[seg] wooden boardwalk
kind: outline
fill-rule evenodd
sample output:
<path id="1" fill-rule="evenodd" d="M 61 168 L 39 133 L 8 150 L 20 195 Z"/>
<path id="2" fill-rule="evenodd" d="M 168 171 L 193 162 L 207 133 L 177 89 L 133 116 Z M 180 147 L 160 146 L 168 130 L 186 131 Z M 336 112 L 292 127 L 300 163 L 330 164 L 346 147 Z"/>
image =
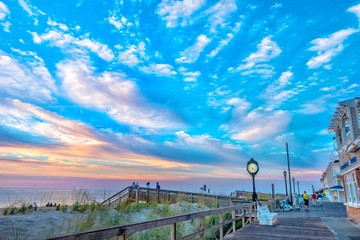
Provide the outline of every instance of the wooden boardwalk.
<path id="1" fill-rule="evenodd" d="M 310 211 L 308 212 L 304 211 L 304 205 L 302 209 L 288 212 L 278 212 L 278 221 L 274 226 L 260 225 L 257 221 L 245 227 L 240 229 L 234 233 L 227 236 L 225 239 L 229 240 L 240 239 L 248 240 L 249 239 L 253 240 L 262 239 L 272 240 L 285 239 L 307 239 L 312 240 L 316 239 L 333 240 L 338 239 L 325 223 L 324 219 L 346 219 L 346 209 L 344 205 L 340 203 L 328 203 L 324 202 L 323 206 L 310 207 Z"/>

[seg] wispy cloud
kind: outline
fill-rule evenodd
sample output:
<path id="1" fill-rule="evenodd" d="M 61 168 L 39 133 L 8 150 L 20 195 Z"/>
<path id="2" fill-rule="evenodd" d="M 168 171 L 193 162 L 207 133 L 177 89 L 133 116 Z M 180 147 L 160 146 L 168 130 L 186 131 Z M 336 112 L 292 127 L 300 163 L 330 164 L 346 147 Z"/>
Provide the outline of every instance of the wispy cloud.
<path id="1" fill-rule="evenodd" d="M 311 43 L 314 45 L 308 50 L 317 52 L 317 56 L 311 58 L 306 64 L 310 70 L 311 69 L 318 68 L 324 64 L 330 62 L 332 58 L 339 54 L 344 48 L 343 42 L 352 34 L 359 31 L 352 28 L 341 30 L 332 34 L 326 38 L 318 38 L 311 41 Z"/>
<path id="2" fill-rule="evenodd" d="M 69 120 L 58 115 L 45 110 L 39 107 L 16 100 L 8 100 L 3 101 L 0 105 L 0 122 L 1 126 L 18 130 L 19 131 L 28 133 L 34 136 L 39 136 L 47 138 L 51 142 L 61 144 L 77 145 L 100 144 L 101 142 L 91 130 L 83 124 L 79 122 Z"/>
<path id="3" fill-rule="evenodd" d="M 162 20 L 166 21 L 166 26 L 170 28 L 171 28 L 175 27 L 179 25 L 184 26 L 190 23 L 191 21 L 191 15 L 199 9 L 205 2 L 205 0 L 185 0 L 181 1 L 169 0 L 162 0 L 162 1 L 158 6 L 156 12 L 161 18 Z"/>
<path id="4" fill-rule="evenodd" d="M 248 75 L 257 74 L 267 78 L 271 77 L 274 73 L 274 67 L 267 63 L 272 59 L 278 56 L 282 51 L 275 41 L 271 41 L 271 36 L 267 36 L 260 42 L 262 43 L 257 44 L 257 51 L 251 54 L 245 59 L 242 61 L 246 63 L 239 66 L 235 70 L 232 68 L 229 69 L 230 71 L 241 72 L 242 75 Z"/>
<path id="5" fill-rule="evenodd" d="M 59 47 L 65 51 L 71 53 L 75 53 L 77 54 L 82 51 L 90 51 L 97 54 L 98 56 L 106 61 L 111 61 L 114 57 L 112 50 L 106 45 L 96 41 L 83 36 L 79 38 L 75 37 L 70 34 L 64 33 L 60 31 L 56 30 L 51 30 L 43 34 L 39 35 L 35 32 L 31 32 L 33 39 L 34 43 L 40 44 L 43 42 L 49 42 L 51 45 Z M 57 22 L 55 25 L 61 27 Z M 50 23 L 54 25 L 54 21 Z"/>
<path id="6" fill-rule="evenodd" d="M 234 98 L 227 102 L 227 104 L 232 107 L 232 114 L 230 122 L 221 126 L 230 133 L 232 139 L 239 140 L 246 142 L 252 142 L 254 143 L 262 140 L 271 138 L 282 133 L 287 127 L 291 119 L 290 113 L 280 110 L 272 111 L 266 110 L 262 108 L 257 108 L 253 110 L 250 110 L 251 104 L 244 99 Z"/>
<path id="7" fill-rule="evenodd" d="M 220 40 L 219 45 L 213 50 L 207 56 L 211 58 L 216 56 L 224 47 L 228 45 L 230 41 L 234 38 L 237 33 L 239 32 L 241 25 L 240 23 L 236 23 L 234 28 L 231 28 L 231 31 L 228 33 L 224 39 Z"/>
<path id="8" fill-rule="evenodd" d="M 193 82 L 197 81 L 197 78 L 202 74 L 199 71 L 191 72 L 186 69 L 187 68 L 181 67 L 177 70 L 181 73 L 180 74 L 184 76 L 184 81 L 189 82 Z"/>
<path id="9" fill-rule="evenodd" d="M 56 22 L 52 20 L 50 19 L 52 18 L 48 18 L 47 24 L 50 26 L 53 26 L 58 27 L 62 30 L 64 31 L 68 31 L 69 29 L 65 24 Z"/>
<path id="10" fill-rule="evenodd" d="M 261 96 L 267 100 L 266 107 L 267 110 L 272 110 L 280 107 L 283 103 L 287 101 L 297 94 L 298 94 L 299 90 L 295 88 L 291 89 L 287 88 L 291 83 L 290 81 L 293 77 L 294 73 L 292 71 L 288 70 L 288 71 L 282 73 L 280 77 L 268 86 L 262 94 Z"/>
<path id="11" fill-rule="evenodd" d="M 40 102 L 52 100 L 53 98 L 52 94 L 56 91 L 55 82 L 48 70 L 43 59 L 39 57 L 36 53 L 19 51 L 13 50 L 21 54 L 21 58 L 29 60 L 26 62 L 21 62 L 13 57 L 1 51 L 0 52 L 0 91 L 1 95 L 21 99 L 29 99 Z"/>
<path id="12" fill-rule="evenodd" d="M 118 58 L 121 63 L 130 67 L 135 66 L 142 62 L 143 60 L 147 58 L 146 55 L 145 43 L 143 42 L 141 42 L 137 44 L 139 45 L 130 45 L 126 47 L 126 50 L 121 51 Z"/>
<path id="13" fill-rule="evenodd" d="M 170 76 L 178 74 L 176 73 L 178 72 L 174 71 L 172 66 L 168 64 L 151 64 L 148 66 L 140 67 L 139 69 L 145 73 L 150 74 L 154 74 L 158 76 Z"/>
<path id="14" fill-rule="evenodd" d="M 30 2 L 26 0 L 18 0 L 20 6 L 27 12 L 29 16 L 33 17 L 34 21 L 34 25 L 38 25 L 38 21 L 37 17 L 40 15 L 45 15 L 45 13 L 40 10 L 36 7 L 30 4 Z"/>
<path id="15" fill-rule="evenodd" d="M 181 57 L 177 59 L 176 58 L 176 62 L 181 63 L 192 63 L 196 62 L 196 61 L 200 55 L 200 54 L 204 49 L 206 46 L 210 41 L 210 39 L 205 35 L 202 34 L 198 36 L 196 41 L 194 45 L 188 48 L 182 52 L 180 54 Z"/>
<path id="16" fill-rule="evenodd" d="M 5 21 L 5 19 L 9 17 L 10 12 L 8 8 L 4 3 L 0 1 L 0 24 L 3 26 L 3 30 L 6 32 L 10 32 L 9 27 L 10 29 L 10 25 L 11 25 L 9 21 Z"/>
<path id="17" fill-rule="evenodd" d="M 63 82 L 63 87 L 68 97 L 78 104 L 88 108 L 93 108 L 106 113 L 115 120 L 122 123 L 134 126 L 138 126 L 157 129 L 158 128 L 175 128 L 183 125 L 176 115 L 169 110 L 152 104 L 143 97 L 134 82 L 126 79 L 124 75 L 113 72 L 106 72 L 99 74 L 93 73 L 93 69 L 85 62 L 66 61 L 57 64 L 58 73 Z"/>
<path id="18" fill-rule="evenodd" d="M 360 24 L 360 4 L 353 6 L 348 9 L 347 11 L 350 12 L 354 13 L 359 19 L 359 26 Z"/>
<path id="19" fill-rule="evenodd" d="M 226 18 L 228 18 L 232 15 L 230 14 L 234 12 L 237 10 L 236 2 L 233 0 L 222 0 L 204 12 L 207 14 L 210 14 L 209 19 L 210 25 L 210 32 L 215 32 L 217 27 L 223 28 L 223 27 L 227 25 L 226 22 Z"/>

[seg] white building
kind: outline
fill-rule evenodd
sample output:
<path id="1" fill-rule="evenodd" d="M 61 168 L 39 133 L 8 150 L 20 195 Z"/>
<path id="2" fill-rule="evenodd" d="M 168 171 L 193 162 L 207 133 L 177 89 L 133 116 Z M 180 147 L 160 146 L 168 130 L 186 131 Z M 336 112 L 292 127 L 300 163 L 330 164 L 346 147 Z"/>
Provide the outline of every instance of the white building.
<path id="1" fill-rule="evenodd" d="M 323 174 L 321 180 L 320 180 L 322 184 L 322 188 L 325 194 L 331 202 L 344 202 L 345 197 L 344 194 L 344 189 L 341 181 L 340 170 L 339 160 L 335 160 L 335 161 L 329 163 L 329 164 L 326 170 Z"/>
<path id="2" fill-rule="evenodd" d="M 360 98 L 355 98 L 345 101 L 339 102 L 330 124 L 328 130 L 335 133 L 336 145 L 339 159 L 341 180 L 343 184 L 345 192 L 345 200 L 344 202 L 347 207 L 348 218 L 360 223 L 360 199 L 359 195 L 360 189 L 359 190 L 360 178 L 360 164 L 359 160 L 360 154 Z"/>

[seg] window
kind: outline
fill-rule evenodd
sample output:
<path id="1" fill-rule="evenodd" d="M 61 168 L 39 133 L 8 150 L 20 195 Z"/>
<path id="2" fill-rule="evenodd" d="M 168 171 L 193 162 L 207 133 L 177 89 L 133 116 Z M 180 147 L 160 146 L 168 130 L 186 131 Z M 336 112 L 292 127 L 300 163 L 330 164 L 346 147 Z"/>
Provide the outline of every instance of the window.
<path id="1" fill-rule="evenodd" d="M 341 130 L 339 126 L 337 126 L 337 134 L 339 142 L 339 145 L 343 144 L 342 143 L 342 137 Z"/>
<path id="2" fill-rule="evenodd" d="M 356 181 L 355 174 L 356 173 L 352 173 L 345 175 L 345 181 L 347 197 L 347 203 L 353 204 L 356 205 L 358 204 L 358 185 Z"/>
<path id="3" fill-rule="evenodd" d="M 343 121 L 344 128 L 345 132 L 345 137 L 348 137 L 350 134 L 349 119 L 346 115 L 347 114 L 344 114 L 342 119 Z"/>

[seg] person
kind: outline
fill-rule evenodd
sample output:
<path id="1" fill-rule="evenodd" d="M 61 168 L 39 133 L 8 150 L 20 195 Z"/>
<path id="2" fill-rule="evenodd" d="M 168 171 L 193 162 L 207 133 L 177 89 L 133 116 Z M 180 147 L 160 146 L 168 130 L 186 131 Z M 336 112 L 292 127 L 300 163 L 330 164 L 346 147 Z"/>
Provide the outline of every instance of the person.
<path id="1" fill-rule="evenodd" d="M 34 211 L 37 211 L 37 206 L 36 202 L 33 202 Z"/>
<path id="2" fill-rule="evenodd" d="M 139 186 L 138 181 L 135 186 L 136 189 L 139 189 Z"/>
<path id="3" fill-rule="evenodd" d="M 316 194 L 314 192 L 311 194 L 312 202 L 313 207 L 314 206 L 316 202 Z"/>
<path id="4" fill-rule="evenodd" d="M 307 191 L 304 191 L 304 195 L 303 195 L 305 207 L 305 211 L 309 211 L 309 208 L 308 210 L 309 206 L 309 195 L 305 192 Z"/>
<path id="5" fill-rule="evenodd" d="M 156 189 L 159 190 L 160 190 L 161 186 L 160 188 L 160 185 L 158 181 L 156 184 Z"/>
<path id="6" fill-rule="evenodd" d="M 290 199 L 288 195 L 286 197 L 285 203 L 289 205 L 290 205 Z"/>
<path id="7" fill-rule="evenodd" d="M 150 189 L 150 182 L 147 182 L 146 185 L 147 189 Z"/>
<path id="8" fill-rule="evenodd" d="M 133 182 L 131 186 L 133 188 L 135 188 L 135 182 Z"/>
<path id="9" fill-rule="evenodd" d="M 293 197 L 293 208 L 296 210 L 300 210 L 299 202 L 299 198 L 296 192 Z"/>
<path id="10" fill-rule="evenodd" d="M 317 201 L 318 205 L 322 206 L 322 196 L 320 192 L 317 194 Z"/>

